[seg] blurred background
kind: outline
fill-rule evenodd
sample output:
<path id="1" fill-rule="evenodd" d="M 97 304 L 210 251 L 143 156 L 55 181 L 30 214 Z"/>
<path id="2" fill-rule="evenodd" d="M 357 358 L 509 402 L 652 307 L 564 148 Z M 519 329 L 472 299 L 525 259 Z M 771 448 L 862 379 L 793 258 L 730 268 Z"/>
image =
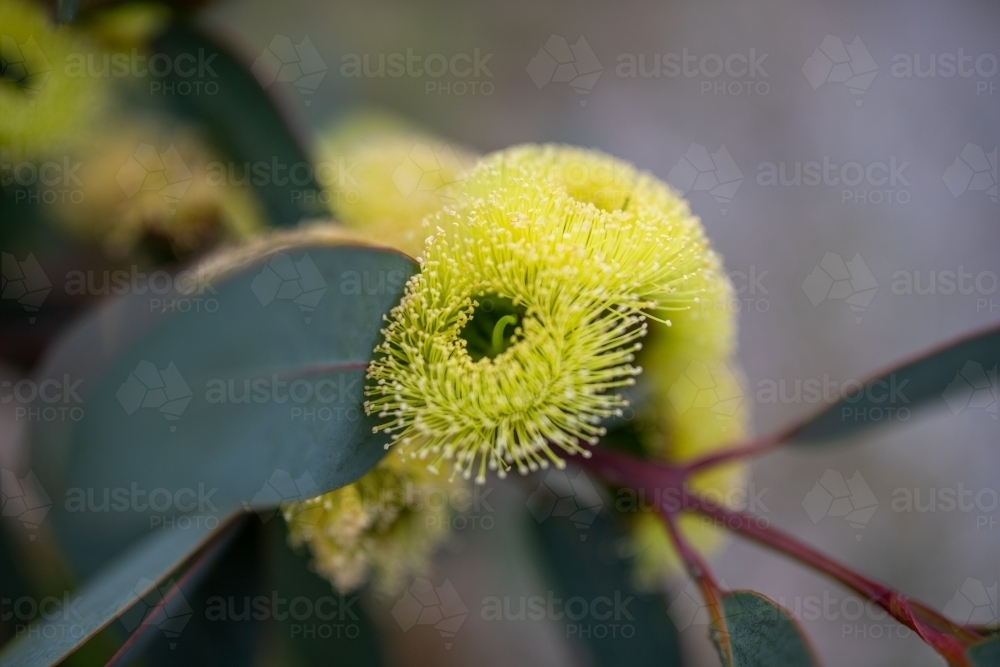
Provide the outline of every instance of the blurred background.
<path id="1" fill-rule="evenodd" d="M 650 171 L 685 193 L 722 256 L 738 291 L 739 352 L 756 433 L 768 433 L 817 410 L 819 400 L 809 387 L 841 388 L 897 360 L 1000 319 L 1000 209 L 997 202 L 997 147 L 1000 142 L 1000 5 L 994 2 L 613 2 L 589 0 L 470 2 L 244 0 L 207 5 L 197 19 L 249 64 L 298 59 L 303 74 L 263 80 L 306 145 L 350 111 L 376 107 L 480 153 L 524 142 L 562 142 L 600 149 Z M 846 446 L 772 453 L 754 463 L 751 484 L 752 510 L 811 544 L 938 608 L 996 621 L 1000 542 L 1000 440 L 994 368 L 991 402 L 946 405 L 909 416 L 903 399 L 880 414 L 858 414 L 856 419 L 888 422 Z M 472 612 L 447 649 L 436 633 L 394 633 L 390 653 L 399 664 L 582 664 L 562 640 L 561 624 L 484 620 L 479 600 L 538 589 L 531 572 L 511 566 L 509 532 L 471 528 L 459 532 L 436 564 L 435 577 L 449 579 Z M 734 540 L 714 560 L 718 576 L 730 587 L 762 591 L 794 612 L 828 665 L 936 665 L 940 662 L 919 639 L 828 581 L 745 542 Z M 718 665 L 692 590 L 682 580 L 666 594 L 691 665 Z M 33 359 L 36 332 L 54 335 L 62 324 L 40 321 L 5 332 L 5 350 L 13 360 Z M 499 527 L 507 508 L 523 506 L 531 485 L 495 489 L 490 501 Z M 258 206 L 237 191 L 222 209 L 236 218 Z M 44 272 L 60 276 L 81 261 L 68 251 Z M 955 508 L 939 500 L 965 491 L 967 502 Z M 45 308 L 55 313 L 62 302 L 57 284 Z M 393 76 L 393 53 L 413 68 Z M 851 514 L 835 509 L 843 497 L 852 498 Z M 386 612 L 379 622 L 391 631 L 393 620 Z"/>

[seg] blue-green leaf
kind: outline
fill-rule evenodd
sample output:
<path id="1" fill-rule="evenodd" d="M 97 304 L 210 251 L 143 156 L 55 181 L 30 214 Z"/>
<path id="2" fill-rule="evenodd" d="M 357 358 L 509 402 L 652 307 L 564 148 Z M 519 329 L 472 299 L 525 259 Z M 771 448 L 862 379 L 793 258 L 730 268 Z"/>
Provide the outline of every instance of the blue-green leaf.
<path id="1" fill-rule="evenodd" d="M 110 564 L 76 594 L 69 597 L 69 604 L 47 614 L 49 620 L 30 629 L 0 652 L 0 667 L 45 667 L 59 663 L 105 627 L 159 588 L 167 577 L 198 551 L 238 530 L 239 516 L 235 515 L 212 529 L 207 528 L 205 522 L 198 522 L 194 528 L 165 530 L 152 534 Z"/>
<path id="2" fill-rule="evenodd" d="M 365 368 L 380 335 L 383 315 L 399 300 L 405 281 L 414 273 L 417 264 L 399 253 L 363 247 L 315 245 L 283 248 L 255 260 L 196 294 L 132 294 L 93 314 L 65 339 L 36 377 L 56 378 L 74 387 L 81 401 L 77 418 L 37 422 L 31 434 L 32 466 L 54 504 L 49 518 L 71 561 L 85 577 L 146 532 L 172 526 L 188 527 L 193 513 L 220 519 L 245 506 L 257 507 L 266 520 L 281 501 L 313 496 L 353 481 L 382 458 L 386 438 L 372 434 L 373 419 L 365 417 L 362 405 Z"/>
<path id="3" fill-rule="evenodd" d="M 966 654 L 974 667 L 1000 667 L 1000 637 L 995 637 L 974 645 L 967 649 Z"/>
<path id="4" fill-rule="evenodd" d="M 738 591 L 725 594 L 720 598 L 728 639 L 717 628 L 713 628 L 713 639 L 719 649 L 723 664 L 738 667 L 812 667 L 818 664 L 808 643 L 797 624 L 788 613 L 761 594 L 750 591 Z M 728 640 L 728 651 L 721 645 Z M 731 663 L 727 659 L 727 653 L 732 657 Z"/>
<path id="5" fill-rule="evenodd" d="M 186 70 L 183 74 L 173 68 L 157 81 L 163 90 L 192 91 L 162 97 L 177 113 L 190 122 L 202 125 L 230 161 L 230 169 L 236 178 L 253 182 L 253 191 L 261 200 L 273 225 L 281 227 L 294 226 L 304 218 L 310 218 L 326 213 L 311 161 L 299 143 L 286 119 L 244 64 L 240 62 L 226 49 L 202 30 L 181 19 L 170 25 L 154 42 L 154 52 L 165 54 L 172 59 L 195 56 L 204 64 L 194 81 Z M 270 177 L 261 180 L 261 172 Z"/>
<path id="6" fill-rule="evenodd" d="M 790 438 L 797 443 L 814 443 L 847 436 L 877 424 L 893 423 L 921 407 L 930 406 L 949 408 L 956 413 L 977 407 L 980 399 L 991 394 L 995 411 L 998 364 L 1000 360 L 1000 326 L 995 326 L 939 348 L 881 373 L 867 380 L 840 400 L 794 430 Z"/>

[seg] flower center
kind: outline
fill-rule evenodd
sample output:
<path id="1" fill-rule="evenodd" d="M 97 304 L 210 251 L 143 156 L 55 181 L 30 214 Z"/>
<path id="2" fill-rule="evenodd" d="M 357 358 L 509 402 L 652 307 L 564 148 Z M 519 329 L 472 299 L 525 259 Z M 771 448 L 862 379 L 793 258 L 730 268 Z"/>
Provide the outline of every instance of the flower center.
<path id="1" fill-rule="evenodd" d="M 494 294 L 485 294 L 477 297 L 478 304 L 475 308 L 471 317 L 459 334 L 467 343 L 467 351 L 474 362 L 486 357 L 492 359 L 504 351 L 513 344 L 512 335 L 525 315 L 526 310 L 524 306 L 517 306 L 511 299 Z"/>

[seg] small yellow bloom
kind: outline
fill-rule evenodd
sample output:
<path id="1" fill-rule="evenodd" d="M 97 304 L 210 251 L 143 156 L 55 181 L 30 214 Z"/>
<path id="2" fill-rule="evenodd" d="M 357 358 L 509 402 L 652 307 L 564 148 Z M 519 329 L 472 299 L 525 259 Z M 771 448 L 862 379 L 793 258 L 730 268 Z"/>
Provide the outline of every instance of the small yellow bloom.
<path id="1" fill-rule="evenodd" d="M 449 201 L 476 161 L 476 156 L 464 148 L 412 128 L 391 116 L 366 114 L 343 121 L 321 137 L 317 175 L 333 214 L 340 222 L 363 233 L 374 240 L 391 245 L 412 256 L 418 255 L 423 248 L 425 236 L 420 225 L 425 217 L 436 212 Z"/>
<path id="2" fill-rule="evenodd" d="M 502 476 L 512 464 L 522 473 L 564 463 L 560 453 L 587 454 L 584 444 L 595 444 L 604 431 L 599 423 L 627 406 L 619 390 L 632 383 L 641 369 L 633 364 L 650 319 L 667 324 L 672 313 L 690 311 L 712 296 L 720 264 L 683 199 L 653 177 L 605 154 L 558 146 L 522 146 L 485 157 L 455 193 L 456 200 L 428 221 L 433 233 L 421 257 L 422 271 L 409 282 L 404 299 L 391 315 L 370 371 L 368 411 L 387 420 L 377 429 L 390 432 L 402 455 L 428 460 L 433 470 L 450 460 L 457 471 L 482 483 L 487 467 Z"/>
<path id="3" fill-rule="evenodd" d="M 448 534 L 450 498 L 456 487 L 433 475 L 422 466 L 407 464 L 394 452 L 390 452 L 374 469 L 353 483 L 312 499 L 286 505 L 283 509 L 289 529 L 291 543 L 295 546 L 307 545 L 313 555 L 313 568 L 342 592 L 354 590 L 371 579 L 380 593 L 393 594 L 402 590 L 414 575 L 425 574 L 435 550 Z"/>
<path id="4" fill-rule="evenodd" d="M 161 244 L 180 257 L 206 250 L 220 242 L 246 238 L 263 227 L 263 214 L 250 188 L 234 182 L 228 164 L 215 158 L 193 132 L 169 128 L 149 119 L 140 122 L 120 123 L 116 130 L 97 137 L 90 151 L 81 158 L 79 197 L 57 200 L 56 217 L 66 228 L 82 237 L 98 240 L 108 255 L 116 259 L 133 256 L 145 241 Z"/>
<path id="5" fill-rule="evenodd" d="M 106 87 L 102 79 L 72 75 L 66 69 L 71 56 L 92 50 L 92 46 L 80 34 L 65 26 L 57 27 L 50 23 L 44 9 L 39 5 L 21 0 L 3 0 L 0 4 L 0 29 L 2 40 L 0 51 L 0 119 L 0 146 L 13 148 L 26 154 L 33 154 L 52 150 L 70 141 L 86 127 L 101 106 Z"/>

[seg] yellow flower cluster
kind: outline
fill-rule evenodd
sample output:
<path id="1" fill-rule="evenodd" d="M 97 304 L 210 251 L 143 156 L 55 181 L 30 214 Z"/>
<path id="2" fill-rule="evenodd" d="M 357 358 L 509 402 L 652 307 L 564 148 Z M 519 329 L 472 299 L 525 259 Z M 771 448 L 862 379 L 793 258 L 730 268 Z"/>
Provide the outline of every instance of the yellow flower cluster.
<path id="1" fill-rule="evenodd" d="M 32 154 L 48 151 L 72 140 L 92 119 L 101 105 L 106 87 L 101 79 L 72 75 L 67 66 L 72 56 L 95 48 L 82 35 L 65 26 L 57 27 L 50 22 L 42 6 L 22 0 L 3 0 L 0 4 L 0 26 L 2 33 L 0 100 L 0 147 L 12 147 L 15 151 Z"/>
<path id="2" fill-rule="evenodd" d="M 410 475 L 424 474 L 427 485 L 444 485 L 457 474 L 483 481 L 489 468 L 502 477 L 510 466 L 524 473 L 551 465 L 562 466 L 565 454 L 583 454 L 605 434 L 602 420 L 619 414 L 628 405 L 621 393 L 642 370 L 651 397 L 636 407 L 635 429 L 648 456 L 679 464 L 741 438 L 747 429 L 740 372 L 732 362 L 736 321 L 730 308 L 731 286 L 697 219 L 680 196 L 652 176 L 608 155 L 564 146 L 522 146 L 492 154 L 448 182 L 445 196 L 403 198 L 392 176 L 413 149 L 384 127 L 351 130 L 353 168 L 364 205 L 334 207 L 354 233 L 420 256 L 421 270 L 388 320 L 370 372 L 368 411 L 384 419 L 379 428 L 392 434 L 394 446 L 381 466 L 350 486 L 301 505 L 319 513 L 306 521 L 291 515 L 293 540 L 310 545 L 319 570 L 343 589 L 373 573 L 383 584 L 387 573 L 419 570 L 445 533 L 417 535 L 412 522 L 393 529 L 392 523 L 408 516 L 360 513 L 345 509 L 343 501 L 385 483 L 383 464 Z M 645 588 L 659 584 L 679 570 L 679 561 L 657 513 L 638 510 L 628 516 L 636 578 Z M 702 473 L 691 480 L 695 489 L 730 505 L 743 485 L 745 471 L 738 465 Z M 679 527 L 696 549 L 711 552 L 722 540 L 721 532 L 683 515 Z M 364 544 L 395 555 L 384 562 Z M 385 539 L 398 533 L 400 549 Z M 447 465 L 452 475 L 432 476 Z"/>
<path id="3" fill-rule="evenodd" d="M 450 523 L 449 500 L 455 488 L 420 466 L 409 465 L 391 451 L 374 469 L 353 483 L 311 499 L 286 505 L 283 509 L 288 524 L 291 543 L 295 546 L 308 545 L 313 556 L 313 567 L 343 593 L 354 590 L 371 579 L 380 593 L 393 594 L 405 588 L 412 576 L 424 574 L 434 549 L 447 534 Z"/>
<path id="4" fill-rule="evenodd" d="M 456 201 L 428 220 L 433 232 L 421 257 L 422 271 L 411 280 L 401 304 L 393 311 L 371 368 L 368 411 L 379 415 L 403 454 L 428 460 L 433 469 L 450 460 L 463 475 L 483 482 L 487 468 L 502 473 L 513 465 L 522 473 L 564 463 L 560 453 L 583 453 L 605 433 L 600 423 L 626 406 L 619 389 L 632 383 L 641 369 L 633 364 L 650 319 L 669 325 L 671 314 L 691 311 L 715 295 L 719 263 L 685 202 L 659 181 L 610 156 L 567 147 L 523 145 L 486 157 L 456 192 Z"/>

